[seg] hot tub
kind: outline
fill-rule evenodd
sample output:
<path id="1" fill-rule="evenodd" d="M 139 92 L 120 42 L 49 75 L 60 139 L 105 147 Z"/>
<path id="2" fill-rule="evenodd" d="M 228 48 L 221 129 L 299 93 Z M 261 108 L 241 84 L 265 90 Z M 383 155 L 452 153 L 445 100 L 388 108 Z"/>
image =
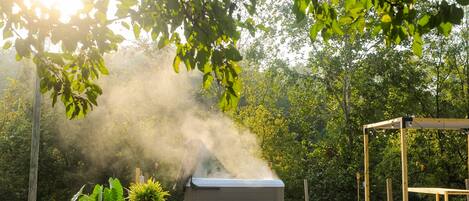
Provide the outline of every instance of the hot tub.
<path id="1" fill-rule="evenodd" d="M 275 179 L 231 179 L 209 178 L 190 178 L 185 189 L 184 201 L 284 201 L 284 184 L 281 180 Z"/>

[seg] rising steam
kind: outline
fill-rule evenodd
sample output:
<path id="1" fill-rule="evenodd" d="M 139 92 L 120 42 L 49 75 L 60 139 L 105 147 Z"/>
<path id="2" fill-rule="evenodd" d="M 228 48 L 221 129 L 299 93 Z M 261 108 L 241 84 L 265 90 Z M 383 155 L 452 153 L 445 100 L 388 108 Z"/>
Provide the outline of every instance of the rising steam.
<path id="1" fill-rule="evenodd" d="M 201 77 L 199 72 L 190 73 L 184 72 L 177 74 L 171 69 L 173 53 L 169 50 L 150 57 L 141 52 L 133 50 L 125 50 L 107 57 L 106 61 L 112 74 L 99 80 L 104 92 L 99 99 L 99 105 L 85 119 L 69 121 L 65 120 L 57 122 L 63 139 L 75 138 L 73 142 L 83 138 L 79 146 L 82 152 L 86 154 L 92 162 L 98 166 L 111 166 L 117 169 L 126 168 L 131 169 L 136 164 L 125 164 L 131 159 L 120 162 L 122 158 L 131 157 L 137 164 L 140 158 L 152 159 L 162 164 L 167 164 L 170 168 L 162 170 L 173 179 L 180 177 L 180 169 L 190 170 L 195 176 L 245 178 L 271 178 L 275 177 L 265 161 L 258 157 L 260 151 L 254 134 L 243 131 L 227 117 L 219 112 L 210 111 L 196 99 L 196 92 L 200 89 Z M 200 161 L 209 158 L 214 158 L 219 161 L 215 163 Z"/>

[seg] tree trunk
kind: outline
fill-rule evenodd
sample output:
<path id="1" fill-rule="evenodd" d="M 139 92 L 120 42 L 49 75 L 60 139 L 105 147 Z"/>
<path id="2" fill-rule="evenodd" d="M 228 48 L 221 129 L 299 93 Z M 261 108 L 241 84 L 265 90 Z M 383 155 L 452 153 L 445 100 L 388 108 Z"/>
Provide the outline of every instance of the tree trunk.
<path id="1" fill-rule="evenodd" d="M 38 166 L 39 148 L 40 142 L 39 144 L 40 138 L 40 117 L 41 103 L 40 84 L 38 76 L 36 72 L 36 79 L 35 84 L 33 112 L 32 125 L 31 151 L 30 161 L 29 182 L 28 201 L 36 201 L 37 197 L 37 188 Z"/>

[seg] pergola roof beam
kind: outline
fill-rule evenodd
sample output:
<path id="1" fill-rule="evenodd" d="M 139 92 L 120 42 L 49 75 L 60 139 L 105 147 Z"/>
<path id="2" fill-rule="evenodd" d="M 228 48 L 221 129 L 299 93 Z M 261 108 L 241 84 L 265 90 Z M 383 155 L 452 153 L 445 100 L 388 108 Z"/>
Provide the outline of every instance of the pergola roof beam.
<path id="1" fill-rule="evenodd" d="M 452 130 L 465 129 L 469 129 L 469 119 L 463 119 L 441 118 L 422 118 L 404 117 L 395 118 L 395 119 L 364 125 L 364 129 L 372 129 L 370 128 L 379 129 L 401 129 L 401 122 L 405 122 L 404 128 L 409 129 L 443 129 Z"/>
<path id="2" fill-rule="evenodd" d="M 367 129 L 371 128 L 382 129 L 398 129 L 400 128 L 400 124 L 402 120 L 402 117 L 398 118 L 388 120 L 375 123 L 364 125 L 364 128 Z"/>
<path id="3" fill-rule="evenodd" d="M 413 118 L 412 121 L 406 122 L 406 128 L 413 129 L 469 129 L 469 119 L 457 119 L 429 118 Z"/>

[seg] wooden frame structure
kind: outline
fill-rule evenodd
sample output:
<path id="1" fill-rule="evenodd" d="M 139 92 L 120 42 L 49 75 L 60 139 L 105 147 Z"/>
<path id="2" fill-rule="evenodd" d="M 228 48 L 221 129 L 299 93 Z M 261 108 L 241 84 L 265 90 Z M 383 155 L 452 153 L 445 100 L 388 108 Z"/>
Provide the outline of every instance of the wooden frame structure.
<path id="1" fill-rule="evenodd" d="M 449 195 L 469 195 L 469 190 L 454 189 L 438 188 L 408 188 L 409 192 L 412 192 L 426 194 L 431 194 L 435 195 L 436 201 L 440 201 L 440 195 L 443 195 L 444 197 L 444 201 L 449 201 Z"/>
<path id="2" fill-rule="evenodd" d="M 468 135 L 467 141 L 468 145 L 468 156 L 469 154 L 469 119 L 429 118 L 401 117 L 397 118 L 375 123 L 369 124 L 363 126 L 364 142 L 364 159 L 365 201 L 370 201 L 370 192 L 369 169 L 369 156 L 368 141 L 369 139 L 367 131 L 371 129 L 392 130 L 400 130 L 400 142 L 401 155 L 402 177 L 402 195 L 403 201 L 408 201 L 408 180 L 407 157 L 407 152 L 406 133 L 408 129 L 429 129 L 452 130 L 466 130 Z M 468 161 L 468 171 L 469 169 L 469 159 Z M 468 175 L 469 177 L 469 170 Z"/>

